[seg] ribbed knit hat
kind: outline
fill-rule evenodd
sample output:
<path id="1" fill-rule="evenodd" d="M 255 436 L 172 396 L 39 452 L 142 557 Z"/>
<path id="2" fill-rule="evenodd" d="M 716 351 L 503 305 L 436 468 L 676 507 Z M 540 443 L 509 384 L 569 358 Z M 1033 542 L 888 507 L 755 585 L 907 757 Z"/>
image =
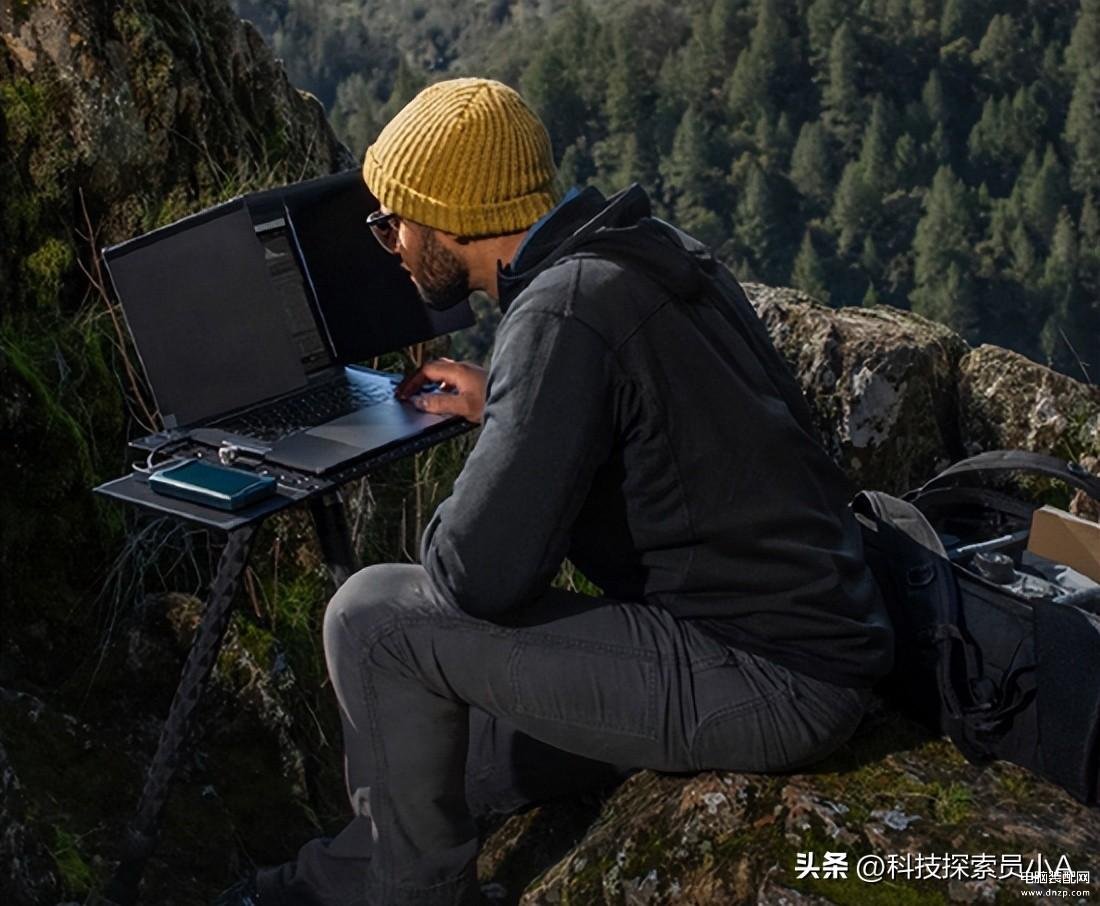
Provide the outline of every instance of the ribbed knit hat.
<path id="1" fill-rule="evenodd" d="M 516 91 L 499 82 L 475 77 L 443 81 L 425 88 L 390 121 L 364 155 L 363 179 L 382 205 L 409 220 L 462 236 L 487 236 L 520 231 L 532 225 L 555 205 L 560 195 L 550 143 L 545 127 Z"/>

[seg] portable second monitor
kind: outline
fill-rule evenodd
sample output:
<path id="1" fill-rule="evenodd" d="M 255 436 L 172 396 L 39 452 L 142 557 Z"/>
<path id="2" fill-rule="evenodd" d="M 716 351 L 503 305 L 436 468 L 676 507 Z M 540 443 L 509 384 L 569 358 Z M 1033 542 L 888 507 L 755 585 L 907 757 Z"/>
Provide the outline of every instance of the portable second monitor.
<path id="1" fill-rule="evenodd" d="M 373 241 L 363 220 L 377 205 L 355 170 L 332 176 L 245 196 L 104 251 L 108 268 L 166 428 L 187 426 L 301 389 L 337 367 L 358 362 L 473 323 L 468 305 L 439 314 L 424 306 L 398 261 Z"/>

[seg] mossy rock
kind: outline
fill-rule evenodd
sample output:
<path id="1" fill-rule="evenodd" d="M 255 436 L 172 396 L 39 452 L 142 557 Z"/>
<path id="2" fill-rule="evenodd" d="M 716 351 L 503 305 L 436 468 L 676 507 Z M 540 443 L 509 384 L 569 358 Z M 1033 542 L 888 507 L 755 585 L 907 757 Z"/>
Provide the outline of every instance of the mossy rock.
<path id="1" fill-rule="evenodd" d="M 641 771 L 595 807 L 551 805 L 508 820 L 486 843 L 481 859 L 482 876 L 496 902 L 526 904 L 711 904 L 788 903 L 853 904 L 941 904 L 956 901 L 1016 902 L 1023 886 L 1017 878 L 993 881 L 914 877 L 867 883 L 854 876 L 859 858 L 913 853 L 1020 854 L 1027 860 L 1042 852 L 1053 864 L 1064 854 L 1075 869 L 1088 869 L 1100 847 L 1100 813 L 1071 800 L 1066 794 L 1013 765 L 997 764 L 982 768 L 968 764 L 948 741 L 939 739 L 880 703 L 854 738 L 838 752 L 808 773 L 774 776 L 711 772 L 688 778 Z M 798 853 L 814 852 L 819 866 L 826 851 L 846 854 L 849 877 L 798 876 Z M 515 853 L 551 854 L 553 863 L 541 870 Z M 540 839 L 571 833 L 573 842 L 540 847 Z"/>
<path id="2" fill-rule="evenodd" d="M 745 287 L 778 350 L 802 386 L 827 450 L 858 486 L 895 492 L 906 491 L 961 454 L 957 422 L 957 368 L 968 347 L 962 338 L 946 327 L 919 316 L 886 306 L 833 309 L 796 290 L 749 284 Z"/>
<path id="3" fill-rule="evenodd" d="M 354 161 L 335 138 L 317 101 L 297 91 L 252 27 L 240 21 L 223 0 L 201 0 L 183 5 L 127 0 L 107 8 L 90 0 L 0 5 L 0 326 L 0 469 L 9 479 L 0 512 L 0 567 L 6 582 L 0 616 L 29 682 L 65 681 L 99 633 L 97 591 L 123 547 L 123 513 L 92 498 L 91 487 L 125 470 L 125 439 L 156 429 L 154 408 L 97 256 L 100 249 L 242 192 L 340 170 Z M 52 630 L 37 637 L 22 630 L 44 619 Z"/>

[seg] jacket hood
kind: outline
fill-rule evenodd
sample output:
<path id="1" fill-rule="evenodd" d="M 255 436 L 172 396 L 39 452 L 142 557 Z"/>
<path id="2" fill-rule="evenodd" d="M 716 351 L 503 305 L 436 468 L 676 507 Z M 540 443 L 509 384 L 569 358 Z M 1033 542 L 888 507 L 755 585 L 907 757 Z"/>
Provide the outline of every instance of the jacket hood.
<path id="1" fill-rule="evenodd" d="M 593 254 L 614 259 L 640 269 L 671 291 L 684 296 L 694 295 L 701 288 L 700 264 L 705 271 L 713 268 L 713 261 L 707 248 L 686 234 L 652 216 L 649 198 L 640 185 L 634 184 L 608 199 L 591 186 L 558 207 L 536 231 L 511 264 L 498 269 L 498 294 L 501 310 L 505 311 L 524 288 L 541 272 L 566 257 L 584 254 Z"/>

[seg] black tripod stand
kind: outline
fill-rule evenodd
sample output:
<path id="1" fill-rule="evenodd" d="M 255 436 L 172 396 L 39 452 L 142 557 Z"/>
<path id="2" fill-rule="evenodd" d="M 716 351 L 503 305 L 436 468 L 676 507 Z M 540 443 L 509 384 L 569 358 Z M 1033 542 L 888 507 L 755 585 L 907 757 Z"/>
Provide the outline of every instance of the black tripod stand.
<path id="1" fill-rule="evenodd" d="M 257 520 L 229 531 L 202 618 L 187 659 L 152 762 L 149 767 L 137 812 L 127 831 L 122 858 L 104 896 L 90 898 L 87 906 L 135 906 L 146 865 L 156 846 L 160 818 L 196 708 L 223 643 L 235 597 L 248 563 L 251 544 L 261 523 Z M 309 499 L 308 505 L 325 562 L 335 585 L 339 587 L 357 568 L 356 558 L 342 503 L 336 491 Z"/>

